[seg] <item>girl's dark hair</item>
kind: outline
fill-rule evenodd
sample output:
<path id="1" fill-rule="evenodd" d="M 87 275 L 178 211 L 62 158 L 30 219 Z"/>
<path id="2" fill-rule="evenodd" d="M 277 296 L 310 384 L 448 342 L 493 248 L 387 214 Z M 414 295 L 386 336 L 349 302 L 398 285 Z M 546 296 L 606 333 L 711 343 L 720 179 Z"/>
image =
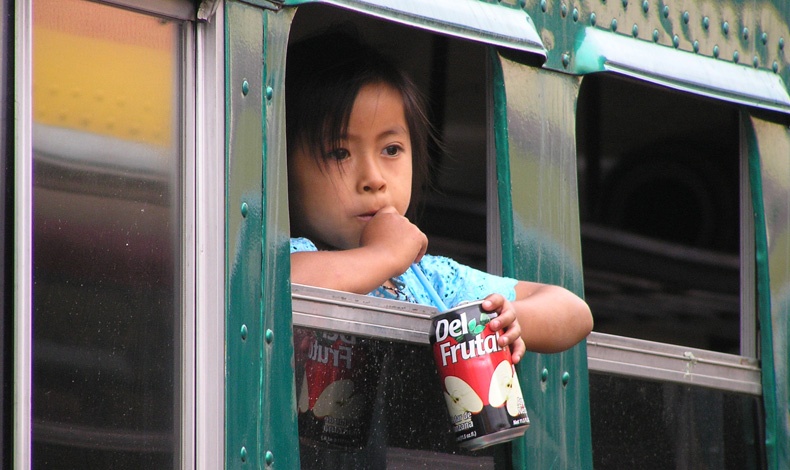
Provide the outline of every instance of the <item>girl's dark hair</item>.
<path id="1" fill-rule="evenodd" d="M 353 32 L 336 29 L 303 40 L 290 46 L 287 57 L 286 74 L 286 123 L 287 149 L 289 156 L 301 145 L 324 164 L 328 159 L 325 150 L 339 145 L 347 130 L 350 115 L 359 90 L 367 85 L 381 83 L 391 86 L 401 94 L 412 147 L 413 171 L 411 213 L 418 205 L 418 199 L 424 184 L 428 183 L 429 141 L 437 143 L 433 129 L 428 119 L 422 95 L 411 79 L 387 58 L 374 48 L 361 42 Z"/>

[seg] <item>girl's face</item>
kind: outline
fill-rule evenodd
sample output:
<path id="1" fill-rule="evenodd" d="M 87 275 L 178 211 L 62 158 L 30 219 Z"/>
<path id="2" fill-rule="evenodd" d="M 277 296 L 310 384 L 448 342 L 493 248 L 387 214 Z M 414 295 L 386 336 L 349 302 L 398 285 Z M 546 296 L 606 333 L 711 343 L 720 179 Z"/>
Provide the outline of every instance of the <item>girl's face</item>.
<path id="1" fill-rule="evenodd" d="M 401 94 L 389 84 L 368 84 L 360 89 L 351 111 L 347 131 L 338 147 L 319 149 L 330 157 L 326 160 L 313 158 L 312 150 L 297 145 L 294 154 L 289 156 L 289 189 L 291 209 L 291 223 L 298 235 L 308 237 L 321 248 L 348 249 L 358 247 L 362 230 L 376 212 L 385 207 L 392 206 L 403 216 L 411 200 L 412 174 L 411 142 Z"/>

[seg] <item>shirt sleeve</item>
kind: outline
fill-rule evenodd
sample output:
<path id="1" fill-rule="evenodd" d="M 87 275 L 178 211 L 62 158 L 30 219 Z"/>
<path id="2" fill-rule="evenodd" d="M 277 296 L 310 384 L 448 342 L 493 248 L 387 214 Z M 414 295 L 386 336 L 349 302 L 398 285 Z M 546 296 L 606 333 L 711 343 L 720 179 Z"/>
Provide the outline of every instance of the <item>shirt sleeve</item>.
<path id="1" fill-rule="evenodd" d="M 318 251 L 317 248 L 313 242 L 306 238 L 290 238 L 290 253 L 302 252 L 311 251 Z"/>
<path id="2" fill-rule="evenodd" d="M 452 308 L 463 302 L 480 300 L 493 293 L 499 293 L 510 301 L 515 300 L 515 287 L 519 280 L 494 275 L 472 268 L 445 257 L 426 255 L 418 264 L 448 308 Z M 408 284 L 411 284 L 417 280 L 407 279 Z"/>

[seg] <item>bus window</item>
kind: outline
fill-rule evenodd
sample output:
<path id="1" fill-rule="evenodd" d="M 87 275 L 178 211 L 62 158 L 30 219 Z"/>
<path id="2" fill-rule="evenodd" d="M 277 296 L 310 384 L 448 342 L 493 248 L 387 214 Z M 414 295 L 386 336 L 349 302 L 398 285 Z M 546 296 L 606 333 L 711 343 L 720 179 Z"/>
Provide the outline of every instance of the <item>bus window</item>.
<path id="1" fill-rule="evenodd" d="M 636 468 L 674 468 L 759 469 L 767 467 L 761 443 L 764 439 L 761 427 L 762 399 L 752 395 L 681 384 L 592 373 L 590 377 L 590 393 L 594 468 L 607 469 Z"/>
<path id="2" fill-rule="evenodd" d="M 184 27 L 181 23 L 82 0 L 34 0 L 33 63 L 34 264 L 33 269 L 33 465 L 37 468 L 179 468 L 181 345 L 184 317 L 182 301 L 184 236 L 183 191 L 183 49 Z"/>
<path id="3" fill-rule="evenodd" d="M 585 296 L 595 315 L 597 332 L 588 339 L 593 460 L 596 468 L 621 468 L 625 467 L 758 469 L 766 466 L 764 445 L 760 371 L 755 344 L 754 270 L 750 218 L 742 215 L 750 207 L 739 109 L 733 106 L 613 76 L 588 76 L 583 79 L 578 101 L 577 130 L 579 191 Z"/>
<path id="4" fill-rule="evenodd" d="M 596 316 L 596 331 L 735 354 L 741 353 L 739 178 L 739 114 L 734 107 L 617 78 L 590 76 L 583 81 L 578 106 L 578 162 L 585 296 Z"/>
<path id="5" fill-rule="evenodd" d="M 346 451 L 321 447 L 305 413 L 300 414 L 301 467 L 357 465 L 366 468 L 402 468 L 429 465 L 472 465 L 476 468 L 494 468 L 495 447 L 475 452 L 463 451 L 455 444 L 440 383 L 427 341 L 427 317 L 436 310 L 423 308 L 411 316 L 402 317 L 398 314 L 405 308 L 395 301 L 343 294 L 343 305 L 352 297 L 371 310 L 359 314 L 349 313 L 349 307 L 335 305 L 331 292 L 297 285 L 293 289 L 294 309 L 297 401 L 303 400 L 302 386 L 308 380 L 304 366 L 310 359 L 310 348 L 304 344 L 326 345 L 330 341 L 340 341 L 338 334 L 358 333 L 345 340 L 374 364 L 376 373 L 366 379 L 367 393 L 374 404 L 363 450 Z M 447 148 L 445 153 L 432 152 L 430 183 L 416 212 L 416 222 L 429 237 L 431 254 L 450 256 L 461 262 L 480 269 L 486 269 L 486 170 L 488 145 L 486 63 L 487 51 L 484 45 L 437 35 L 321 5 L 305 5 L 295 14 L 290 35 L 291 43 L 337 24 L 351 24 L 365 41 L 384 51 L 405 69 L 427 98 L 430 117 Z M 410 332 L 405 337 L 395 337 L 395 330 Z M 422 315 L 419 321 L 413 315 Z"/>

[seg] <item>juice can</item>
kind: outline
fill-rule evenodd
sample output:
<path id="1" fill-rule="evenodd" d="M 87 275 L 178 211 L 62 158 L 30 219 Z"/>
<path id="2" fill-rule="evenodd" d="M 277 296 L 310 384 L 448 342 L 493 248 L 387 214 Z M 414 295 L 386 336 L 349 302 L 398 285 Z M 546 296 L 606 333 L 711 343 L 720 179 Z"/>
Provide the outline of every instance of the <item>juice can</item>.
<path id="1" fill-rule="evenodd" d="M 512 362 L 509 347 L 502 347 L 498 345 L 499 332 L 492 332 L 488 324 L 497 314 L 485 312 L 481 306 L 482 300 L 465 304 L 438 314 L 432 318 L 430 341 L 456 440 L 460 447 L 469 450 L 476 450 L 522 436 L 530 424 L 516 372 Z"/>
<path id="2" fill-rule="evenodd" d="M 368 358 L 366 352 L 366 343 L 356 336 L 322 331 L 300 330 L 296 338 L 300 345 L 297 361 L 303 370 L 302 379 L 296 383 L 299 391 L 297 402 L 300 439 L 340 448 L 361 448 L 367 438 L 371 415 L 374 386 L 370 385 Z"/>

